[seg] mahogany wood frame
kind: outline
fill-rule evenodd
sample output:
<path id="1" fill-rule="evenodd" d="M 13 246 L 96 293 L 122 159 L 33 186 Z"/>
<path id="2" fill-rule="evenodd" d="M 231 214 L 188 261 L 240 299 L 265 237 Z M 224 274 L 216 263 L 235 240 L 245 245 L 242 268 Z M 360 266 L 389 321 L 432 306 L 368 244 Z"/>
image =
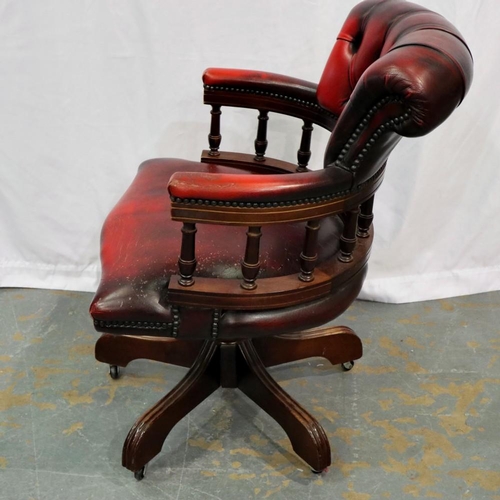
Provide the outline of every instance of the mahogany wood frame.
<path id="1" fill-rule="evenodd" d="M 260 173 L 306 175 L 314 182 L 314 178 L 328 188 L 327 194 L 317 197 L 272 203 L 220 202 L 213 200 L 180 199 L 172 196 L 171 220 L 182 222 L 182 243 L 178 262 L 179 274 L 171 277 L 166 293 L 168 302 L 182 313 L 182 307 L 213 309 L 212 339 L 190 340 L 145 336 L 103 334 L 96 344 L 96 359 L 114 366 L 125 366 L 135 358 L 149 359 L 190 368 L 184 378 L 160 401 L 137 420 L 124 442 L 122 464 L 134 472 L 137 479 L 143 479 L 145 465 L 160 452 L 163 444 L 173 426 L 219 387 L 238 388 L 280 424 L 289 438 L 295 452 L 316 472 L 324 471 L 331 463 L 330 444 L 320 423 L 283 390 L 267 372 L 266 367 L 312 357 L 324 357 L 334 364 L 349 364 L 362 356 L 362 343 L 358 336 L 348 327 L 324 327 L 293 334 L 231 340 L 216 338 L 221 311 L 267 311 L 315 303 L 348 283 L 366 266 L 372 242 L 370 227 L 373 196 L 383 179 L 384 166 L 367 182 L 350 190 L 336 189 L 328 170 L 313 172 L 308 170 L 313 123 L 331 130 L 337 119 L 317 104 L 315 96 L 316 85 L 310 84 L 300 91 L 308 98 L 295 99 L 293 85 L 284 85 L 278 96 L 261 95 L 205 86 L 204 99 L 212 108 L 208 150 L 203 151 L 201 162 L 254 169 Z M 196 277 L 195 227 L 197 223 L 248 226 L 247 243 L 241 264 L 243 280 Z M 298 258 L 300 273 L 258 280 L 261 227 L 266 225 L 306 220 L 303 248 Z M 254 155 L 221 151 L 221 106 L 239 106 L 258 109 L 258 123 Z M 290 115 L 302 120 L 303 124 L 296 165 L 265 156 L 268 114 L 272 111 Z M 323 218 L 339 216 L 345 222 L 339 250 L 333 258 L 317 266 L 317 235 Z"/>
<path id="2" fill-rule="evenodd" d="M 460 33 L 441 16 L 406 1 L 371 0 L 354 7 L 342 29 L 318 84 L 267 72 L 210 68 L 204 72 L 204 102 L 212 108 L 207 150 L 203 152 L 201 162 L 244 169 L 243 173 L 206 173 L 208 169 L 183 167 L 171 175 L 167 188 L 171 201 L 171 219 L 182 223 L 178 272 L 161 291 L 159 301 L 162 323 L 154 323 L 143 314 L 142 304 L 133 303 L 125 315 L 104 300 L 93 309 L 96 328 L 104 333 L 96 344 L 96 359 L 112 364 L 111 376 L 134 359 L 143 358 L 190 367 L 186 375 L 177 386 L 136 422 L 125 441 L 122 464 L 142 478 L 145 464 L 160 452 L 163 442 L 174 425 L 220 386 L 240 389 L 283 427 L 296 453 L 316 471 L 324 470 L 331 461 L 328 439 L 320 424 L 271 378 L 265 367 L 315 356 L 325 357 L 333 363 L 349 363 L 362 355 L 362 343 L 355 333 L 347 327 L 309 328 L 329 322 L 348 307 L 360 291 L 371 247 L 374 194 L 382 181 L 387 158 L 401 137 L 422 136 L 441 124 L 462 101 L 472 82 L 473 64 L 471 54 Z M 196 224 L 247 225 L 247 243 L 241 259 L 241 280 L 196 277 Z M 288 223 L 304 222 L 303 243 L 299 245 L 296 274 L 259 279 L 261 237 L 265 239 L 265 226 L 283 224 L 272 229 L 278 241 Z M 221 119 L 223 106 L 251 108 L 257 111 L 257 129 L 254 144 L 255 155 L 221 151 Z M 269 113 L 281 113 L 297 118 L 301 125 L 296 165 L 266 156 Z M 309 170 L 311 137 L 315 125 L 332 131 L 321 170 Z M 334 243 L 328 258 L 318 251 L 318 233 L 326 226 Z M 151 332 L 176 338 L 150 337 Z M 282 263 L 273 263 L 276 272 Z M 132 327 L 136 336 L 128 335 Z M 221 268 L 227 264 L 221 257 Z"/>
<path id="3" fill-rule="evenodd" d="M 219 387 L 238 388 L 277 421 L 289 438 L 295 452 L 316 472 L 324 471 L 331 463 L 330 445 L 325 432 L 317 420 L 291 397 L 274 381 L 265 368 L 310 357 L 322 357 L 334 364 L 348 363 L 362 357 L 362 345 L 358 336 L 348 327 L 323 327 L 297 334 L 269 337 L 238 342 L 190 341 L 169 338 L 124 336 L 103 333 L 96 345 L 96 359 L 102 362 L 123 367 L 135 359 L 149 359 L 190 368 L 182 380 L 161 400 L 137 420 L 128 435 L 123 448 L 122 465 L 135 473 L 138 479 L 142 478 L 145 465 L 160 452 L 164 442 L 172 428 L 188 413 L 215 391 Z"/>

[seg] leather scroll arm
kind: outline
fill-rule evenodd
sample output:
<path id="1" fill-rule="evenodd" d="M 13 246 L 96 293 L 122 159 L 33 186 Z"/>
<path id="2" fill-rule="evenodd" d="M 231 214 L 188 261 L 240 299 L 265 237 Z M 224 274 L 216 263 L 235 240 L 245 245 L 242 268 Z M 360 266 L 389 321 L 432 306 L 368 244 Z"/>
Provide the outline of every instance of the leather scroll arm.
<path id="1" fill-rule="evenodd" d="M 325 165 L 339 170 L 338 178 L 342 172 L 349 172 L 353 177 L 353 187 L 369 178 L 387 158 L 401 137 L 413 137 L 425 135 L 443 122 L 461 102 L 469 87 L 472 76 L 472 67 L 469 53 L 459 40 L 446 33 L 439 32 L 441 46 L 446 48 L 446 42 L 450 42 L 459 53 L 456 61 L 436 48 L 424 45 L 433 40 L 422 31 L 417 33 L 421 37 L 428 37 L 431 41 L 422 41 L 417 45 L 406 37 L 399 42 L 403 45 L 396 46 L 368 67 L 359 80 L 337 123 L 329 142 L 325 156 Z M 463 66 L 457 62 L 463 60 Z M 451 54 L 453 47 L 448 47 Z"/>
<path id="2" fill-rule="evenodd" d="M 354 208 L 372 195 L 381 183 L 383 174 L 383 169 L 360 189 L 350 192 L 335 181 L 335 169 L 325 169 L 299 174 L 278 174 L 250 175 L 215 174 L 177 172 L 171 177 L 168 188 L 172 203 L 172 219 L 179 221 L 252 226 L 315 219 L 338 213 Z"/>

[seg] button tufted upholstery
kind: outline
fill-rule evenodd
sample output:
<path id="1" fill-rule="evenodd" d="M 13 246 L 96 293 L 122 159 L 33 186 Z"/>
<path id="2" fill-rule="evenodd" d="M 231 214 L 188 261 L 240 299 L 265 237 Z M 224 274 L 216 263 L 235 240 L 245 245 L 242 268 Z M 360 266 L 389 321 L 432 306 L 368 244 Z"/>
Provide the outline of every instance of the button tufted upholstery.
<path id="1" fill-rule="evenodd" d="M 449 64 L 445 64 L 447 70 L 462 73 L 463 85 L 455 99 L 449 105 L 455 107 L 463 98 L 471 83 L 472 63 L 470 53 L 459 31 L 443 17 L 416 4 L 399 0 L 369 0 L 359 4 L 351 11 L 338 36 L 319 83 L 317 93 L 319 103 L 336 115 L 340 115 L 359 81 L 363 80 L 362 84 L 367 85 L 370 77 L 378 71 L 378 79 L 388 74 L 380 70 L 393 66 L 394 71 L 385 83 L 386 89 L 397 93 L 404 92 L 409 98 L 413 92 L 422 97 L 421 92 L 425 86 L 415 87 L 418 82 L 403 78 L 409 66 L 412 73 L 425 73 L 434 71 L 438 65 L 449 58 Z M 385 65 L 378 64 L 370 74 L 363 74 L 377 60 L 384 61 L 384 57 L 395 50 L 394 58 L 388 58 Z M 418 47 L 426 47 L 426 58 L 420 58 Z M 434 86 L 425 90 L 430 99 L 432 94 L 439 89 Z"/>
<path id="2" fill-rule="evenodd" d="M 368 0 L 356 6 L 349 15 L 340 32 L 326 65 L 317 90 L 318 103 L 340 116 L 325 153 L 325 166 L 336 168 L 337 178 L 349 182 L 364 182 L 379 168 L 402 137 L 414 137 L 426 134 L 443 122 L 462 101 L 471 84 L 473 71 L 471 54 L 459 31 L 440 15 L 415 4 L 401 0 Z M 379 139 L 373 144 L 369 143 L 374 137 Z"/>

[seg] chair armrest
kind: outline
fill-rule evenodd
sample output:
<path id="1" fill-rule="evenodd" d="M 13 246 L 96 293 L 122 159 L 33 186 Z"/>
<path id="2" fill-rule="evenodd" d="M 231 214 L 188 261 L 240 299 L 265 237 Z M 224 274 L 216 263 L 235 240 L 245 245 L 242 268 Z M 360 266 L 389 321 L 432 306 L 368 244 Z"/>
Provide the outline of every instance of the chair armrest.
<path id="1" fill-rule="evenodd" d="M 299 99 L 314 104 L 318 104 L 316 96 L 317 84 L 307 81 L 279 74 L 260 71 L 237 69 L 215 68 L 208 68 L 203 75 L 203 82 L 205 86 L 224 87 L 231 87 L 257 91 L 269 94 L 277 94 L 281 95 L 285 98 Z"/>
<path id="2" fill-rule="evenodd" d="M 331 192 L 335 185 L 335 181 L 332 177 L 333 170 L 324 169 L 320 170 L 299 174 L 224 174 L 189 172 L 177 172 L 173 174 L 168 185 L 168 189 L 171 196 L 184 200 L 189 199 L 228 203 L 259 204 L 289 202 L 320 197 Z"/>
<path id="3" fill-rule="evenodd" d="M 311 121 L 331 131 L 336 121 L 337 117 L 319 105 L 316 95 L 317 84 L 303 80 L 278 74 L 259 71 L 218 68 L 209 68 L 203 73 L 204 93 L 204 103 L 209 104 L 253 108 L 281 113 Z"/>
<path id="4" fill-rule="evenodd" d="M 208 223 L 257 226 L 276 223 L 315 219 L 352 209 L 370 197 L 382 182 L 383 167 L 372 178 L 354 191 L 349 190 L 338 169 L 326 169 L 298 174 L 235 175 L 231 174 L 213 174 L 178 172 L 172 176 L 168 185 L 168 190 L 172 200 L 172 219 L 192 223 L 203 222 Z"/>

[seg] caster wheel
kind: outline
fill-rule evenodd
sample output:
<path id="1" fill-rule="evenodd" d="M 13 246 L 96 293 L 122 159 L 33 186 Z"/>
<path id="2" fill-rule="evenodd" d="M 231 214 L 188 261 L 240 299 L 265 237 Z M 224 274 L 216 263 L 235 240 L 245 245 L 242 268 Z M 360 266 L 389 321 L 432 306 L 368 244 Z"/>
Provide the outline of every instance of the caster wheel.
<path id="1" fill-rule="evenodd" d="M 110 365 L 109 370 L 109 374 L 111 378 L 115 380 L 119 378 L 120 376 L 120 370 L 118 366 L 114 365 Z"/>
<path id="2" fill-rule="evenodd" d="M 320 474 L 325 473 L 328 471 L 328 468 L 324 468 L 326 469 L 316 471 L 318 470 L 311 469 L 312 473 L 316 474 Z"/>
<path id="3" fill-rule="evenodd" d="M 341 364 L 343 365 L 341 365 L 344 371 L 350 371 L 354 366 L 354 361 L 350 361 L 346 362 Z"/>
<path id="4" fill-rule="evenodd" d="M 134 472 L 134 476 L 137 481 L 141 481 L 145 476 L 145 466 L 138 471 Z"/>

